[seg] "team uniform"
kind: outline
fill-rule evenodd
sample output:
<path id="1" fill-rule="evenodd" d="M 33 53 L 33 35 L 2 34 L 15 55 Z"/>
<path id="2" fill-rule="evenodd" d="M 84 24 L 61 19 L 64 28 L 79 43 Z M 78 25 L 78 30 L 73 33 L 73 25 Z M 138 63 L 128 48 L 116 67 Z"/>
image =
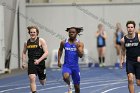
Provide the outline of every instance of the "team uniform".
<path id="1" fill-rule="evenodd" d="M 116 43 L 117 45 L 121 45 L 121 42 L 120 42 L 124 35 L 122 31 L 119 31 L 115 33 L 116 37 Z"/>
<path id="2" fill-rule="evenodd" d="M 39 37 L 37 37 L 37 39 L 33 42 L 30 41 L 30 38 L 27 42 L 27 46 L 28 54 L 28 76 L 30 74 L 34 74 L 38 75 L 38 76 L 40 80 L 44 80 L 46 77 L 45 63 L 45 59 L 42 61 L 37 65 L 34 64 L 34 60 L 39 59 L 44 53 L 43 49 L 42 49 L 40 45 L 39 47 Z"/>
<path id="3" fill-rule="evenodd" d="M 100 48 L 98 47 L 102 47 L 106 46 L 105 40 L 100 34 L 97 38 L 97 47 Z"/>
<path id="4" fill-rule="evenodd" d="M 124 43 L 125 41 L 124 45 L 126 49 L 126 70 L 127 74 L 131 73 L 135 74 L 136 78 L 136 79 L 140 79 L 140 63 L 138 62 L 137 61 L 137 57 L 140 56 L 140 43 L 138 37 L 138 33 L 135 33 L 135 37 L 132 39 L 130 39 L 125 36 L 124 37 Z"/>
<path id="5" fill-rule="evenodd" d="M 65 53 L 64 62 L 62 70 L 62 74 L 67 73 L 69 73 L 72 77 L 73 83 L 76 84 L 80 84 L 80 71 L 78 63 L 79 58 L 76 46 L 73 42 L 73 44 L 70 44 L 68 41 L 68 39 L 66 39 L 64 45 Z M 76 41 L 77 42 L 79 42 L 78 38 Z"/>

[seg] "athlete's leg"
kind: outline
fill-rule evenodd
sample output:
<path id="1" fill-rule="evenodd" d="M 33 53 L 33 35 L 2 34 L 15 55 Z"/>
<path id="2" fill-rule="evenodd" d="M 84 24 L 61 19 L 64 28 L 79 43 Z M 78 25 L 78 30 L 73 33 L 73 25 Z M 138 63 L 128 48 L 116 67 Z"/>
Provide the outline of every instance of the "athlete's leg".
<path id="1" fill-rule="evenodd" d="M 29 74 L 30 86 L 32 93 L 35 93 L 36 91 L 36 75 L 34 74 Z"/>
<path id="2" fill-rule="evenodd" d="M 75 92 L 76 93 L 80 93 L 80 85 L 78 84 L 74 84 Z"/>
<path id="3" fill-rule="evenodd" d="M 134 77 L 133 73 L 129 73 L 128 75 L 127 73 L 128 81 L 128 88 L 130 93 L 135 93 L 134 88 Z"/>
<path id="4" fill-rule="evenodd" d="M 102 48 L 101 52 L 102 60 L 103 64 L 105 61 L 105 49 L 107 48 L 103 47 Z"/>
<path id="5" fill-rule="evenodd" d="M 74 84 L 75 92 L 76 93 L 80 93 L 80 71 L 78 67 L 77 69 L 73 69 L 72 72 L 72 79 Z"/>
<path id="6" fill-rule="evenodd" d="M 117 44 L 116 47 L 117 57 L 117 61 L 119 64 L 120 60 L 121 48 L 121 47 L 122 46 Z"/>
<path id="7" fill-rule="evenodd" d="M 45 67 L 42 66 L 38 66 L 37 69 L 37 73 L 39 78 L 40 84 L 45 85 L 46 83 L 46 71 Z"/>
<path id="8" fill-rule="evenodd" d="M 63 75 L 63 79 L 70 87 L 70 74 L 68 73 L 64 73 Z"/>
<path id="9" fill-rule="evenodd" d="M 63 67 L 62 70 L 63 77 L 64 83 L 65 81 L 68 86 L 68 93 L 72 93 L 72 89 L 70 83 L 70 81 L 71 69 L 67 67 Z"/>
<path id="10" fill-rule="evenodd" d="M 136 79 L 137 86 L 140 86 L 140 79 Z"/>
<path id="11" fill-rule="evenodd" d="M 140 63 L 136 63 L 135 66 L 135 70 L 136 70 L 135 74 L 137 86 L 140 86 Z"/>
<path id="12" fill-rule="evenodd" d="M 115 45 L 117 55 L 121 54 L 120 53 L 120 45 L 116 44 L 116 47 Z"/>
<path id="13" fill-rule="evenodd" d="M 45 85 L 46 83 L 46 79 L 42 79 L 44 80 L 39 80 L 41 85 Z"/>
<path id="14" fill-rule="evenodd" d="M 101 53 L 101 49 L 102 48 L 98 47 L 98 54 L 99 60 L 99 64 L 101 64 L 101 56 L 102 58 Z"/>

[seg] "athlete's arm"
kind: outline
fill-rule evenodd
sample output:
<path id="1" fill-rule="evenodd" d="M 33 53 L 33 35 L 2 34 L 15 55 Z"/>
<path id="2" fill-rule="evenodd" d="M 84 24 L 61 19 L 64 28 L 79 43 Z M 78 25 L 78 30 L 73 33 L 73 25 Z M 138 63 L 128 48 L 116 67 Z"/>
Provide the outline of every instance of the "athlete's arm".
<path id="1" fill-rule="evenodd" d="M 58 67 L 61 67 L 61 64 L 60 60 L 63 52 L 64 44 L 65 41 L 61 41 L 60 46 L 58 50 Z"/>
<path id="2" fill-rule="evenodd" d="M 46 58 L 47 58 L 48 54 L 48 52 L 47 45 L 44 39 L 43 38 L 39 38 L 39 41 L 40 45 L 42 48 L 44 52 L 44 53 L 39 59 L 35 60 L 34 64 L 38 64 L 43 60 Z"/>
<path id="3" fill-rule="evenodd" d="M 140 54 L 137 59 L 138 62 L 140 62 Z M 140 34 L 138 34 L 139 44 L 140 42 Z"/>
<path id="4" fill-rule="evenodd" d="M 123 64 L 125 59 L 126 51 L 124 44 L 124 36 L 121 40 L 121 53 L 120 57 L 121 59 L 120 64 L 120 68 L 122 68 Z"/>
<path id="5" fill-rule="evenodd" d="M 26 64 L 26 55 L 27 47 L 27 43 L 25 41 L 22 53 L 22 68 L 25 68 Z"/>
<path id="6" fill-rule="evenodd" d="M 84 44 L 81 42 L 76 42 L 77 51 L 80 58 L 82 58 L 84 53 Z"/>
<path id="7" fill-rule="evenodd" d="M 100 35 L 105 39 L 107 38 L 107 36 L 105 32 L 102 32 L 104 33 Z"/>
<path id="8" fill-rule="evenodd" d="M 96 37 L 98 37 L 100 33 L 99 32 L 98 30 L 96 33 Z"/>

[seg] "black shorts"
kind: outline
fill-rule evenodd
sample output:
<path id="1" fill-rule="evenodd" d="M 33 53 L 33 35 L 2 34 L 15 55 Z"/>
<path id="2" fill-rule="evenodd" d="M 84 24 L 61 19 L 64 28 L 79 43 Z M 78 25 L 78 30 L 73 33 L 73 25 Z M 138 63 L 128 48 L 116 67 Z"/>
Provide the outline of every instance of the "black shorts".
<path id="1" fill-rule="evenodd" d="M 28 76 L 30 74 L 34 74 L 38 75 L 39 79 L 39 80 L 43 80 L 46 79 L 46 71 L 45 64 L 44 65 L 42 64 L 38 65 L 34 65 L 34 63 L 30 61 L 28 63 Z M 45 61 L 41 61 L 44 62 L 45 63 Z"/>
<path id="2" fill-rule="evenodd" d="M 105 47 L 107 45 L 97 45 L 97 48 Z"/>
<path id="3" fill-rule="evenodd" d="M 135 61 L 126 60 L 126 70 L 127 74 L 132 73 L 135 75 L 136 79 L 140 79 L 140 63 Z"/>

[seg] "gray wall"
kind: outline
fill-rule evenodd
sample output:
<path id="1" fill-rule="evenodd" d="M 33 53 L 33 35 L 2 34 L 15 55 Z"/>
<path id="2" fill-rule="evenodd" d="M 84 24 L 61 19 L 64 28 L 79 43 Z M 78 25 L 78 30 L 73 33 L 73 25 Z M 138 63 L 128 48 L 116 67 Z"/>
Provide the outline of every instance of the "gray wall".
<path id="1" fill-rule="evenodd" d="M 97 26 L 99 23 L 103 23 L 105 25 L 105 29 L 108 37 L 107 39 L 106 58 L 106 64 L 109 65 L 113 65 L 115 62 L 116 58 L 116 54 L 113 43 L 113 38 L 114 28 L 113 28 L 117 22 L 120 22 L 123 26 L 124 30 L 125 28 L 125 23 L 129 20 L 134 20 L 138 25 L 139 20 L 139 16 L 140 8 L 139 4 L 97 4 L 77 5 L 76 4 L 70 5 L 60 5 L 62 4 L 57 5 L 53 4 L 55 5 L 27 5 L 26 11 L 27 15 L 27 16 L 31 18 L 31 20 L 27 20 L 27 25 L 32 25 L 34 24 L 39 26 L 40 28 L 40 37 L 41 37 L 45 38 L 48 45 L 49 51 L 50 56 L 53 49 L 58 49 L 61 39 L 57 36 L 59 35 L 63 35 L 61 36 L 67 37 L 67 32 L 66 34 L 65 30 L 67 27 L 76 26 L 82 26 L 84 29 L 83 35 L 79 37 L 81 41 L 83 41 L 85 45 L 85 47 L 89 52 L 89 56 L 95 59 L 96 60 L 98 60 L 98 58 L 96 46 L 96 39 L 95 34 L 97 30 Z M 48 31 L 48 29 L 50 30 L 52 31 Z"/>
<path id="2" fill-rule="evenodd" d="M 3 72 L 2 70 L 6 67 L 4 67 L 5 55 L 5 44 L 4 40 L 5 42 L 4 31 L 4 8 L 1 4 L 0 6 L 0 12 L 1 10 L 0 15 L 0 65 L 1 63 L 0 68 L 0 73 L 4 73 Z"/>
<path id="3" fill-rule="evenodd" d="M 51 55 L 52 50 L 57 49 L 58 49 L 60 41 L 66 37 L 67 37 L 67 33 L 65 31 L 66 28 L 72 26 L 82 26 L 84 29 L 84 31 L 80 37 L 78 37 L 80 40 L 84 42 L 86 50 L 87 48 L 89 52 L 89 57 L 91 57 L 96 60 L 98 60 L 98 58 L 96 46 L 96 39 L 95 34 L 97 30 L 97 26 L 99 23 L 103 23 L 105 25 L 105 29 L 108 36 L 107 40 L 106 57 L 106 64 L 109 65 L 113 65 L 115 62 L 116 58 L 116 54 L 113 43 L 113 37 L 114 29 L 113 27 L 115 26 L 116 22 L 121 22 L 122 26 L 123 24 L 123 29 L 126 30 L 125 25 L 126 21 L 131 19 L 135 21 L 138 25 L 139 21 L 140 4 L 96 4 L 78 5 L 78 6 L 75 4 L 71 5 L 67 4 L 65 5 L 59 4 L 55 4 L 35 5 L 26 5 L 25 7 L 25 2 L 24 0 L 20 0 L 19 4 L 20 16 L 19 31 L 20 29 L 20 54 L 22 53 L 23 45 L 23 44 L 28 38 L 29 37 L 27 31 L 26 26 L 30 25 L 34 25 L 34 24 L 40 27 L 40 34 L 39 36 L 44 38 L 46 41 L 48 46 L 49 52 L 49 57 L 47 61 L 47 65 L 50 61 Z M 10 19 L 11 20 L 13 20 L 10 13 L 9 16 L 8 14 L 10 10 L 6 10 L 8 11 L 6 12 L 8 16 L 5 19 L 7 23 L 5 28 L 7 29 L 5 33 L 5 37 L 8 37 L 8 31 L 10 31 L 10 24 L 12 24 L 13 25 L 14 34 L 9 36 L 13 36 L 12 41 L 12 51 L 17 57 L 18 52 L 17 47 L 17 24 L 16 17 L 13 22 L 14 24 L 11 23 Z M 19 60 L 15 56 L 11 56 L 11 60 L 12 58 L 10 67 L 13 69 L 18 68 L 18 64 Z M 8 39 L 6 39 L 6 42 L 8 42 Z M 8 44 L 5 45 L 8 46 Z M 21 64 L 21 59 L 20 62 Z"/>

